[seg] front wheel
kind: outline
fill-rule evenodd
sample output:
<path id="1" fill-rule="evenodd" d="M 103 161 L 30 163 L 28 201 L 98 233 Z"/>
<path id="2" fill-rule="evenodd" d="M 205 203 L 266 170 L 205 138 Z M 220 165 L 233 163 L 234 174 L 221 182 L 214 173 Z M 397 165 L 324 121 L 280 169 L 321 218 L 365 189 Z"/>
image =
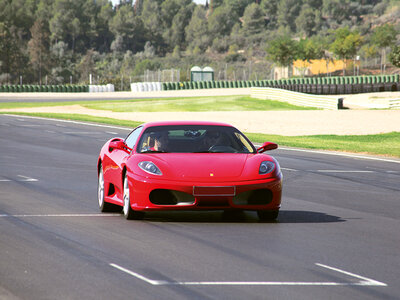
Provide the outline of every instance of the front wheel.
<path id="1" fill-rule="evenodd" d="M 279 212 L 279 210 L 269 211 L 263 210 L 259 210 L 261 211 L 257 211 L 258 216 L 261 222 L 262 221 L 275 221 L 277 219 Z"/>
<path id="2" fill-rule="evenodd" d="M 124 180 L 123 199 L 123 211 L 124 217 L 128 220 L 137 219 L 135 220 L 143 219 L 145 213 L 141 212 L 135 211 L 131 208 L 130 193 L 128 177 L 129 176 L 125 175 Z"/>
<path id="3" fill-rule="evenodd" d="M 104 179 L 103 168 L 101 165 L 100 168 L 98 176 L 98 202 L 99 208 L 101 212 L 114 212 L 119 211 L 121 210 L 120 206 L 117 206 L 112 204 L 105 201 L 105 186 Z"/>

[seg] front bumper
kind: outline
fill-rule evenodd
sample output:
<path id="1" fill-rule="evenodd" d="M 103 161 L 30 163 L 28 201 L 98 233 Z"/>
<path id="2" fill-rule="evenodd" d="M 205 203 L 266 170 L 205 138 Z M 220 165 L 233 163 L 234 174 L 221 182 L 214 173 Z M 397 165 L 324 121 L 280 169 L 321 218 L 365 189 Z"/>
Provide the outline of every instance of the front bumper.
<path id="1" fill-rule="evenodd" d="M 208 183 L 200 182 L 184 182 L 145 178 L 131 173 L 127 174 L 129 179 L 131 206 L 133 210 L 142 211 L 183 210 L 220 210 L 229 209 L 252 210 L 279 210 L 281 204 L 282 186 L 282 176 L 280 173 L 277 177 L 259 180 L 219 182 Z"/>

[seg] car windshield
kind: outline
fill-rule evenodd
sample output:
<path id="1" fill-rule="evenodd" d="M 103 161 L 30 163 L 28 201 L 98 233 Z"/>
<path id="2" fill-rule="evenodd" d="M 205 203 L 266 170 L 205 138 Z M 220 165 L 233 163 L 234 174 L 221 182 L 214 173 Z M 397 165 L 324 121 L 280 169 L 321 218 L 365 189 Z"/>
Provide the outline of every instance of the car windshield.
<path id="1" fill-rule="evenodd" d="M 181 153 L 255 153 L 256 151 L 254 147 L 244 135 L 236 129 L 228 126 L 192 125 L 178 125 L 174 126 L 160 126 L 150 127 L 145 130 L 142 135 L 137 146 L 137 152 L 142 153 L 166 153 L 170 152 Z"/>

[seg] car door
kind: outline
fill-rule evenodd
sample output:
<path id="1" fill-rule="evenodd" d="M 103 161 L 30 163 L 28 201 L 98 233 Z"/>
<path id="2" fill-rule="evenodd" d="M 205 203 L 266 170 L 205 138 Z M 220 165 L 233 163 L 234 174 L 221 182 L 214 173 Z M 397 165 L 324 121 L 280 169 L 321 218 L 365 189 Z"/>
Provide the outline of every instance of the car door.
<path id="1" fill-rule="evenodd" d="M 130 154 L 130 152 L 122 149 L 108 149 L 111 150 L 105 159 L 105 165 L 107 166 L 107 170 L 104 171 L 105 180 L 111 184 L 109 188 L 114 188 L 113 193 L 108 194 L 115 194 L 122 202 L 123 186 L 122 171 L 126 161 Z M 127 147 L 132 149 L 135 145 L 138 138 L 142 130 L 142 127 L 138 127 L 131 132 L 124 141 Z"/>

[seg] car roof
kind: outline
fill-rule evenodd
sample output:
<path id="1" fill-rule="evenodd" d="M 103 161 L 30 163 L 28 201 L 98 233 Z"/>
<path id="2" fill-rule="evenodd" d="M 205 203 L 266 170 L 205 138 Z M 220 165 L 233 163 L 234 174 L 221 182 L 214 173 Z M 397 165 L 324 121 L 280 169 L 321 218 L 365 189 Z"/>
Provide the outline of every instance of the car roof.
<path id="1" fill-rule="evenodd" d="M 142 125 L 145 128 L 157 126 L 165 126 L 184 125 L 201 125 L 206 126 L 204 125 L 211 126 L 224 126 L 233 127 L 232 125 L 225 123 L 218 122 L 202 121 L 159 121 L 157 122 L 149 122 Z"/>

